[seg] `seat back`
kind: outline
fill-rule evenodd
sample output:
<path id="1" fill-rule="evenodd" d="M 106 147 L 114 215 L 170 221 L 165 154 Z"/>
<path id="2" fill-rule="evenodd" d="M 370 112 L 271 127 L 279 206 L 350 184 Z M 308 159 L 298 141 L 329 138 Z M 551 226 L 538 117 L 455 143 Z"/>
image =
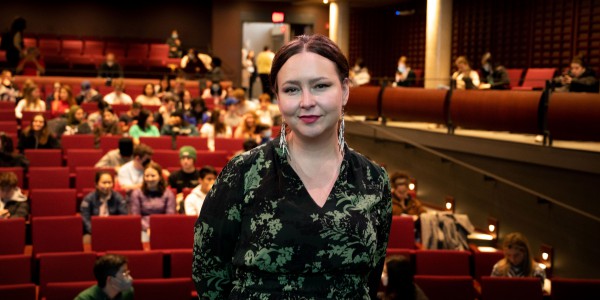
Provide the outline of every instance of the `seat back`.
<path id="1" fill-rule="evenodd" d="M 47 253 L 39 255 L 39 273 L 40 295 L 45 295 L 45 290 L 48 283 L 55 282 L 70 282 L 95 281 L 93 270 L 95 262 L 97 258 L 97 254 L 93 252 L 89 252 L 69 253 L 66 252 L 62 253 Z"/>
<path id="2" fill-rule="evenodd" d="M 472 253 L 473 260 L 473 264 L 474 272 L 473 272 L 475 279 L 479 280 L 483 276 L 489 276 L 491 273 L 494 265 L 500 260 L 504 258 L 504 254 L 502 251 L 488 252 L 484 252 L 476 251 Z"/>
<path id="3" fill-rule="evenodd" d="M 421 250 L 415 252 L 416 266 L 416 275 L 432 275 L 455 276 L 470 276 L 470 252 L 454 250 Z"/>
<path id="4" fill-rule="evenodd" d="M 116 174 L 115 170 L 112 168 L 105 168 L 83 167 L 75 167 L 75 187 L 77 194 L 77 198 L 80 199 L 86 195 L 85 190 L 94 190 L 96 186 L 95 179 L 96 173 L 100 171 L 105 171 L 111 173 L 113 176 L 113 181 Z"/>
<path id="5" fill-rule="evenodd" d="M 172 137 L 170 136 L 161 136 L 159 137 L 140 137 L 140 143 L 145 144 L 151 147 L 152 149 L 157 150 L 173 150 L 173 146 Z"/>
<path id="6" fill-rule="evenodd" d="M 430 300 L 450 300 L 475 299 L 475 292 L 473 284 L 473 279 L 469 276 L 444 276 L 422 275 L 416 275 L 414 278 L 414 282 L 420 287 Z"/>
<path id="7" fill-rule="evenodd" d="M 415 241 L 414 222 L 411 216 L 392 216 L 392 223 L 388 243 L 388 249 L 415 249 Z"/>
<path id="8" fill-rule="evenodd" d="M 203 138 L 195 136 L 184 136 L 178 135 L 176 138 L 176 145 L 177 149 L 178 149 L 184 146 L 191 146 L 200 151 L 203 150 L 208 150 L 208 144 L 207 146 L 208 138 Z"/>
<path id="9" fill-rule="evenodd" d="M 197 219 L 195 216 L 177 215 L 157 215 L 150 215 L 150 226 L 151 230 L 150 243 L 150 248 L 154 250 L 159 249 L 189 249 L 193 248 L 194 229 L 194 225 Z"/>
<path id="10" fill-rule="evenodd" d="M 0 239 L 3 243 L 0 243 L 0 255 L 19 254 L 23 254 L 25 245 L 25 219 L 21 218 L 12 218 L 10 219 L 0 219 Z"/>
<path id="11" fill-rule="evenodd" d="M 57 216 L 69 216 L 75 215 L 77 211 L 76 204 L 76 189 L 33 189 L 30 193 L 30 208 L 32 217 Z"/>
<path id="12" fill-rule="evenodd" d="M 529 68 L 526 73 L 522 86 L 523 88 L 540 89 L 545 88 L 546 81 L 552 79 L 556 71 L 556 68 Z"/>
<path id="13" fill-rule="evenodd" d="M 238 138 L 224 138 L 216 137 L 215 140 L 215 150 L 226 151 L 231 154 L 241 150 L 243 150 L 243 144 L 245 140 L 246 139 Z"/>
<path id="14" fill-rule="evenodd" d="M 63 165 L 62 150 L 58 149 L 25 149 L 24 153 L 26 158 L 30 161 L 30 167 L 59 167 Z"/>
<path id="15" fill-rule="evenodd" d="M 109 151 L 114 149 L 118 149 L 119 141 L 123 136 L 103 136 L 101 137 L 100 138 L 100 150 L 101 148 L 103 154 L 107 153 Z"/>
<path id="16" fill-rule="evenodd" d="M 163 278 L 163 254 L 159 251 L 149 251 L 139 250 L 137 251 L 110 251 L 106 253 L 122 255 L 126 257 L 128 261 L 128 267 L 133 278 L 137 280 L 142 279 L 159 278 Z"/>
<path id="17" fill-rule="evenodd" d="M 0 167 L 0 173 L 5 172 L 11 172 L 15 174 L 17 178 L 18 182 L 17 186 L 21 188 L 22 190 L 25 186 L 24 179 L 24 171 L 22 167 Z"/>
<path id="18" fill-rule="evenodd" d="M 82 219 L 78 216 L 53 216 L 51 217 L 39 217 L 33 218 L 31 223 L 33 252 L 37 254 L 52 252 L 72 252 L 83 251 L 82 235 L 83 231 Z"/>
<path id="19" fill-rule="evenodd" d="M 212 166 L 216 168 L 222 168 L 226 165 L 229 160 L 228 157 L 229 153 L 227 151 L 219 150 L 213 151 L 205 150 L 197 151 L 197 158 L 195 164 L 196 167 L 200 168 L 206 165 Z"/>
<path id="20" fill-rule="evenodd" d="M 9 299 L 30 300 L 37 300 L 36 289 L 36 285 L 32 283 L 28 283 L 26 284 L 2 285 L 0 285 L 0 299 Z"/>
<path id="21" fill-rule="evenodd" d="M 31 255 L 19 254 L 17 255 L 0 255 L 0 285 L 29 283 L 32 279 L 31 274 Z"/>
<path id="22" fill-rule="evenodd" d="M 98 149 L 72 149 L 66 149 L 66 161 L 69 168 L 69 172 L 74 174 L 76 171 L 76 167 L 92 167 L 103 157 L 102 150 Z"/>
<path id="23" fill-rule="evenodd" d="M 190 299 L 190 293 L 189 289 L 191 278 L 169 278 L 167 279 L 147 279 L 135 280 L 133 284 L 136 299 L 154 300 L 173 299 L 180 299 L 185 300 Z"/>
<path id="24" fill-rule="evenodd" d="M 585 279 L 563 278 L 552 278 L 551 283 L 551 300 L 556 300 L 596 298 L 600 298 L 600 279 Z"/>
<path id="25" fill-rule="evenodd" d="M 481 279 L 481 293 L 482 299 L 489 300 L 502 300 L 506 299 L 517 300 L 538 300 L 543 299 L 542 290 L 540 279 L 529 277 L 517 277 L 513 278 L 503 277 L 495 277 L 483 276 Z"/>
<path id="26" fill-rule="evenodd" d="M 190 278 L 192 274 L 192 266 L 193 258 L 191 249 L 177 249 L 171 251 L 170 256 L 170 277 L 175 278 Z"/>
<path id="27" fill-rule="evenodd" d="M 141 240 L 141 216 L 127 215 L 125 216 L 112 216 L 104 217 L 92 216 L 91 220 L 92 228 L 92 250 L 97 251 L 120 250 L 142 250 L 143 248 Z"/>
<path id="28" fill-rule="evenodd" d="M 52 189 L 68 189 L 70 185 L 69 169 L 66 167 L 30 167 L 29 170 L 29 182 L 28 186 L 29 190 L 41 188 Z"/>
<path id="29" fill-rule="evenodd" d="M 90 150 L 95 148 L 95 136 L 92 134 L 80 134 L 76 135 L 63 135 L 61 138 L 61 145 L 64 151 L 67 151 L 71 149 L 83 149 Z"/>
<path id="30" fill-rule="evenodd" d="M 520 86 L 522 76 L 524 69 L 506 69 L 509 79 L 511 88 Z"/>
<path id="31" fill-rule="evenodd" d="M 154 152 L 152 156 L 152 160 L 160 165 L 164 169 L 175 167 L 180 167 L 179 151 L 175 150 L 166 150 L 160 149 L 158 150 L 154 150 Z"/>

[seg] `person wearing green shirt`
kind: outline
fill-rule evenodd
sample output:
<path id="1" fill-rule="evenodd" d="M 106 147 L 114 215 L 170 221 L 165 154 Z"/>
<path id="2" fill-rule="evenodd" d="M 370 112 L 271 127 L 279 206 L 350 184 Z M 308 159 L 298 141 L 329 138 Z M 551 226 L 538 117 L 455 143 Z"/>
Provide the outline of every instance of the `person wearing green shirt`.
<path id="1" fill-rule="evenodd" d="M 123 256 L 119 255 L 107 254 L 98 259 L 95 263 L 94 268 L 94 274 L 97 280 L 97 284 L 81 292 L 74 300 L 133 300 L 134 296 L 133 297 L 134 292 L 132 286 L 133 279 L 130 274 L 127 263 L 127 259 Z"/>
<path id="2" fill-rule="evenodd" d="M 159 137 L 160 133 L 158 129 L 154 124 L 154 118 L 152 114 L 147 110 L 142 110 L 139 114 L 138 119 L 138 123 L 130 127 L 129 131 L 129 135 L 135 140 L 139 141 L 139 137 Z"/>

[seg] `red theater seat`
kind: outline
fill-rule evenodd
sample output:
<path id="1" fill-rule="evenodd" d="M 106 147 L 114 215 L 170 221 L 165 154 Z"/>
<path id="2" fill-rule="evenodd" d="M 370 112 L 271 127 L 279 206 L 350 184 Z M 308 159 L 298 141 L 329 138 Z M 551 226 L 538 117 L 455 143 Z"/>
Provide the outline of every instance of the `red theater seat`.
<path id="1" fill-rule="evenodd" d="M 19 167 L 0 167 L 0 172 L 11 172 L 15 174 L 17 178 L 18 182 L 18 186 L 22 189 L 25 187 L 24 180 L 24 172 L 23 168 Z"/>
<path id="2" fill-rule="evenodd" d="M 473 260 L 474 274 L 475 279 L 479 280 L 483 276 L 489 276 L 491 273 L 494 265 L 500 260 L 505 257 L 503 251 L 488 252 L 472 251 Z"/>
<path id="3" fill-rule="evenodd" d="M 76 204 L 76 189 L 32 189 L 30 192 L 30 208 L 32 217 L 59 216 L 70 216 L 75 215 L 77 211 Z"/>
<path id="4" fill-rule="evenodd" d="M 83 251 L 82 235 L 83 229 L 82 220 L 80 216 L 54 216 L 52 217 L 39 217 L 33 218 L 31 223 L 33 252 L 36 254 L 52 252 L 79 252 Z"/>
<path id="5" fill-rule="evenodd" d="M 392 223 L 388 243 L 388 249 L 416 249 L 415 242 L 414 222 L 411 216 L 392 216 Z"/>
<path id="6" fill-rule="evenodd" d="M 63 150 L 65 151 L 73 149 L 84 149 L 91 150 L 95 148 L 95 136 L 92 134 L 81 134 L 77 135 L 63 135 L 61 139 L 61 145 Z"/>
<path id="7" fill-rule="evenodd" d="M 25 242 L 25 219 L 21 218 L 13 218 L 11 219 L 0 219 L 0 240 L 2 241 L 0 244 L 0 255 L 20 254 L 24 254 Z"/>
<path id="8" fill-rule="evenodd" d="M 91 220 L 92 228 L 92 250 L 97 251 L 122 250 L 142 250 L 143 248 L 141 240 L 141 216 L 126 215 L 128 216 L 112 216 L 104 217 L 92 216 Z"/>
<path id="9" fill-rule="evenodd" d="M 223 168 L 227 164 L 229 160 L 228 158 L 229 154 L 227 151 L 219 150 L 212 152 L 208 150 L 197 151 L 197 159 L 195 163 L 196 167 L 200 168 L 206 165 L 212 166 L 216 168 Z"/>
<path id="10" fill-rule="evenodd" d="M 39 255 L 39 273 L 40 295 L 45 296 L 46 294 L 46 287 L 49 283 L 58 282 L 86 282 L 95 281 L 93 270 L 94 265 L 97 258 L 97 254 L 93 252 L 84 253 L 84 252 L 77 253 L 67 252 L 61 253 L 48 253 Z"/>
<path id="11" fill-rule="evenodd" d="M 526 90 L 540 90 L 545 88 L 546 82 L 547 80 L 551 80 L 556 72 L 556 68 L 529 68 L 526 72 L 526 74 L 522 85 L 518 87 L 514 87 L 513 89 Z"/>
<path id="12" fill-rule="evenodd" d="M 181 167 L 180 166 L 179 152 L 176 150 L 168 150 L 158 149 L 160 150 L 155 150 L 152 156 L 152 160 L 160 165 L 164 169 Z"/>
<path id="13" fill-rule="evenodd" d="M 29 183 L 28 187 L 30 190 L 38 188 L 59 189 L 63 189 L 70 188 L 69 169 L 66 167 L 30 167 L 29 170 Z"/>
<path id="14" fill-rule="evenodd" d="M 137 251 L 110 251 L 106 253 L 117 254 L 127 257 L 128 263 L 128 267 L 131 273 L 131 276 L 135 279 L 134 282 L 140 279 L 163 278 L 163 254 L 159 251 L 146 251 L 141 250 Z M 136 292 L 136 299 L 137 297 L 137 290 Z"/>
<path id="15" fill-rule="evenodd" d="M 215 138 L 215 150 L 223 151 L 227 151 L 230 155 L 238 151 L 243 150 L 243 144 L 245 141 L 245 139 L 237 138 L 217 138 L 219 137 Z"/>
<path id="16" fill-rule="evenodd" d="M 63 162 L 62 150 L 58 149 L 25 149 L 24 153 L 26 158 L 30 161 L 30 167 L 58 167 L 62 166 Z"/>
<path id="17" fill-rule="evenodd" d="M 29 283 L 32 279 L 31 274 L 31 255 L 19 254 L 17 255 L 0 255 L 0 285 L 15 284 Z"/>
<path id="18" fill-rule="evenodd" d="M 197 150 L 208 150 L 207 142 L 208 140 L 207 138 L 203 138 L 195 136 L 182 136 L 178 135 L 176 138 L 176 145 L 177 149 L 179 149 L 184 146 L 191 146 L 195 148 Z"/>
<path id="19" fill-rule="evenodd" d="M 415 275 L 430 275 L 453 276 L 470 276 L 470 252 L 453 250 L 420 250 L 415 252 L 416 268 Z"/>
<path id="20" fill-rule="evenodd" d="M 469 276 L 443 276 L 421 275 L 416 275 L 414 278 L 414 282 L 421 288 L 429 300 L 452 300 L 475 299 L 475 292 L 473 284 L 473 279 Z"/>
<path id="21" fill-rule="evenodd" d="M 4 285 L 0 285 L 0 299 L 9 299 L 30 300 L 37 300 L 36 293 L 36 288 L 35 284 L 31 283 L 26 284 Z"/>
<path id="22" fill-rule="evenodd" d="M 516 300 L 539 300 L 543 299 L 542 288 L 539 278 L 525 277 L 510 278 L 506 277 L 493 277 L 485 276 L 481 278 L 481 297 L 485 300 L 503 300 L 507 299 Z"/>
<path id="23" fill-rule="evenodd" d="M 190 249 L 193 247 L 194 231 L 194 225 L 197 219 L 197 216 L 175 215 L 157 215 L 150 215 L 150 226 L 151 230 L 150 243 L 150 248 L 154 250 L 159 249 Z"/>
<path id="24" fill-rule="evenodd" d="M 101 149 L 91 149 L 94 147 L 87 149 L 70 149 L 66 150 L 66 161 L 69 168 L 69 172 L 74 176 L 76 171 L 76 167 L 92 167 L 102 158 L 103 154 Z"/>
<path id="25" fill-rule="evenodd" d="M 172 137 L 170 136 L 162 136 L 158 137 L 139 137 L 140 143 L 145 144 L 151 147 L 152 149 L 157 150 L 173 150 L 173 146 Z"/>
<path id="26" fill-rule="evenodd" d="M 190 298 L 189 287 L 191 283 L 191 278 L 171 278 L 167 279 L 148 279 L 134 280 L 133 286 L 136 299 L 155 300 L 162 300 L 166 299 L 179 300 L 189 300 Z"/>

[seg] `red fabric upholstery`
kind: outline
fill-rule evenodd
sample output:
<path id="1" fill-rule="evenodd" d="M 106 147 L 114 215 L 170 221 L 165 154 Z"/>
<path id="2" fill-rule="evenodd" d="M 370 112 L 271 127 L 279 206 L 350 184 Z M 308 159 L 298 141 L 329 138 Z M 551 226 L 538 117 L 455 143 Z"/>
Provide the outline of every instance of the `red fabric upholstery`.
<path id="1" fill-rule="evenodd" d="M 45 295 L 45 289 L 47 284 L 53 282 L 58 282 L 95 281 L 95 277 L 93 273 L 93 268 L 97 257 L 96 253 L 91 252 L 83 253 L 64 252 L 62 253 L 47 253 L 39 255 L 39 273 L 40 295 Z"/>
<path id="2" fill-rule="evenodd" d="M 495 277 L 483 276 L 481 279 L 481 295 L 483 300 L 503 300 L 507 299 L 516 300 L 539 300 L 543 298 L 540 280 L 541 279 L 528 277 L 511 278 L 505 277 Z"/>
<path id="3" fill-rule="evenodd" d="M 483 276 L 490 276 L 494 265 L 500 260 L 505 257 L 502 251 L 490 252 L 481 252 L 477 251 L 472 253 L 473 259 L 474 277 L 479 280 Z"/>
<path id="4" fill-rule="evenodd" d="M 82 221 L 80 216 L 56 216 L 52 217 L 34 217 L 31 221 L 33 252 L 37 254 L 51 252 L 72 252 L 83 251 L 82 235 L 83 229 Z"/>
<path id="5" fill-rule="evenodd" d="M 0 285 L 29 283 L 31 281 L 31 256 L 23 254 L 19 254 L 17 255 L 0 255 Z"/>
<path id="6" fill-rule="evenodd" d="M 135 280 L 133 284 L 136 299 L 155 300 L 162 300 L 166 299 L 179 300 L 190 300 L 189 286 L 192 278 L 172 278 L 170 279 L 147 279 Z"/>
<path id="7" fill-rule="evenodd" d="M 230 154 L 236 152 L 240 150 L 243 150 L 243 144 L 245 140 L 246 139 L 222 138 L 217 138 L 219 137 L 215 138 L 215 150 L 220 150 L 229 152 Z"/>
<path id="8" fill-rule="evenodd" d="M 141 250 L 137 251 L 110 251 L 106 253 L 124 255 L 128 260 L 128 267 L 131 273 L 131 276 L 136 280 L 140 279 L 163 278 L 163 254 L 159 251 L 146 251 Z"/>
<path id="9" fill-rule="evenodd" d="M 25 185 L 24 182 L 24 172 L 23 168 L 19 167 L 0 167 L 0 172 L 12 172 L 16 175 L 18 182 L 18 187 L 22 188 L 23 189 Z"/>
<path id="10" fill-rule="evenodd" d="M 154 250 L 159 249 L 190 249 L 193 247 L 194 229 L 194 225 L 197 219 L 195 216 L 177 215 L 150 215 L 150 222 L 151 233 L 150 240 L 150 248 Z"/>
<path id="11" fill-rule="evenodd" d="M 58 167 L 62 166 L 63 160 L 62 154 L 62 150 L 58 149 L 25 149 L 24 153 L 26 157 L 30 163 L 30 167 Z"/>
<path id="12" fill-rule="evenodd" d="M 155 149 L 152 156 L 152 160 L 160 165 L 164 169 L 175 167 L 180 167 L 179 151 L 175 150 L 171 150 Z M 170 140 L 169 143 L 170 145 Z"/>
<path id="13" fill-rule="evenodd" d="M 61 138 L 61 145 L 63 150 L 68 154 L 68 150 L 73 149 L 82 149 L 91 150 L 95 148 L 95 136 L 92 134 L 79 134 L 77 135 L 63 135 Z"/>
<path id="14" fill-rule="evenodd" d="M 414 222 L 411 216 L 393 216 L 391 228 L 388 243 L 388 249 L 415 249 L 415 243 Z"/>
<path id="15" fill-rule="evenodd" d="M 57 216 L 64 216 L 75 215 L 77 211 L 76 206 L 76 189 L 33 189 L 30 193 L 30 208 L 32 217 Z"/>
<path id="16" fill-rule="evenodd" d="M 197 150 L 208 150 L 207 142 L 208 138 L 204 138 L 189 136 L 181 136 L 179 134 L 176 138 L 176 145 L 177 149 L 187 145 L 192 146 Z"/>
<path id="17" fill-rule="evenodd" d="M 473 284 L 473 279 L 469 276 L 444 276 L 422 275 L 416 275 L 414 278 L 414 282 L 420 287 L 427 296 L 429 300 L 450 300 L 475 299 L 475 292 Z"/>
<path id="18" fill-rule="evenodd" d="M 0 299 L 9 299 L 30 300 L 36 300 L 36 286 L 32 282 L 27 284 L 4 285 L 0 285 Z"/>
<path id="19" fill-rule="evenodd" d="M 102 150 L 98 149 L 93 149 L 93 146 L 88 149 L 66 149 L 66 157 L 67 165 L 69 168 L 69 172 L 75 174 L 76 171 L 76 167 L 92 167 L 103 157 Z"/>
<path id="20" fill-rule="evenodd" d="M 143 248 L 141 240 L 141 216 L 128 215 L 126 216 L 112 216 L 104 217 L 92 216 L 92 250 L 96 251 L 119 250 L 142 250 Z"/>
<path id="21" fill-rule="evenodd" d="M 453 250 L 420 250 L 415 252 L 416 264 L 416 275 L 433 275 L 456 276 L 470 276 L 470 252 Z"/>
<path id="22" fill-rule="evenodd" d="M 151 147 L 152 149 L 157 150 L 173 150 L 172 137 L 170 136 L 162 136 L 158 137 L 140 137 L 140 143 L 145 144 Z"/>
<path id="23" fill-rule="evenodd" d="M 29 170 L 29 183 L 28 187 L 30 190 L 39 188 L 58 189 L 66 189 L 70 187 L 69 169 L 66 167 L 30 167 Z"/>
<path id="24" fill-rule="evenodd" d="M 12 219 L 0 219 L 0 240 L 2 241 L 0 244 L 0 255 L 19 254 L 23 254 L 25 245 L 25 219 L 21 218 L 14 218 Z"/>
<path id="25" fill-rule="evenodd" d="M 225 166 L 229 160 L 228 157 L 229 153 L 227 151 L 219 150 L 212 152 L 208 150 L 201 150 L 197 152 L 197 159 L 195 165 L 200 168 L 206 165 L 210 165 L 216 168 L 221 168 Z"/>

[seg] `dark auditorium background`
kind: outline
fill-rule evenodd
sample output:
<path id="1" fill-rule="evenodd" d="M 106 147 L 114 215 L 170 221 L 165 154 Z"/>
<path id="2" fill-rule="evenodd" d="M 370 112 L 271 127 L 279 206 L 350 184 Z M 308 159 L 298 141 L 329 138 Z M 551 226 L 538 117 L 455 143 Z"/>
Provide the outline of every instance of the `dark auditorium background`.
<path id="1" fill-rule="evenodd" d="M 600 279 L 600 223 L 528 194 L 499 180 L 494 180 L 455 162 L 459 161 L 500 176 L 531 190 L 539 192 L 596 216 L 600 216 L 600 174 L 598 153 L 572 150 L 455 136 L 437 133 L 419 133 L 413 130 L 372 128 L 359 122 L 347 122 L 347 140 L 352 147 L 387 167 L 388 171 L 407 170 L 419 181 L 419 198 L 442 207 L 446 194 L 456 198 L 457 213 L 467 213 L 475 227 L 484 228 L 490 214 L 499 219 L 501 234 L 519 230 L 529 237 L 534 254 L 541 244 L 551 244 L 555 250 L 553 276 Z M 153 3 L 111 2 L 77 2 L 73 3 L 13 1 L 2 5 L 0 12 L 2 31 L 6 30 L 15 16 L 20 15 L 28 21 L 25 36 L 95 37 L 163 42 L 173 29 L 178 29 L 185 48 L 195 47 L 221 58 L 226 76 L 239 86 L 241 73 L 242 23 L 247 22 L 270 22 L 273 10 L 286 13 L 286 23 L 312 24 L 315 33 L 328 34 L 329 6 L 311 1 L 176 1 Z M 453 9 L 451 58 L 464 55 L 474 61 L 473 68 L 479 68 L 478 60 L 485 51 L 491 51 L 496 61 L 510 68 L 567 68 L 573 55 L 585 54 L 594 70 L 600 71 L 600 0 L 513 0 L 497 1 L 453 0 Z M 391 5 L 378 5 L 376 0 L 359 2 L 350 9 L 349 58 L 351 64 L 359 57 L 365 59 L 374 79 L 393 78 L 399 55 L 405 55 L 414 69 L 425 69 L 426 0 L 398 1 Z M 397 17 L 395 10 L 413 10 L 415 14 Z M 453 158 L 450 162 L 438 153 Z M 425 146 L 427 151 L 414 144 Z"/>

